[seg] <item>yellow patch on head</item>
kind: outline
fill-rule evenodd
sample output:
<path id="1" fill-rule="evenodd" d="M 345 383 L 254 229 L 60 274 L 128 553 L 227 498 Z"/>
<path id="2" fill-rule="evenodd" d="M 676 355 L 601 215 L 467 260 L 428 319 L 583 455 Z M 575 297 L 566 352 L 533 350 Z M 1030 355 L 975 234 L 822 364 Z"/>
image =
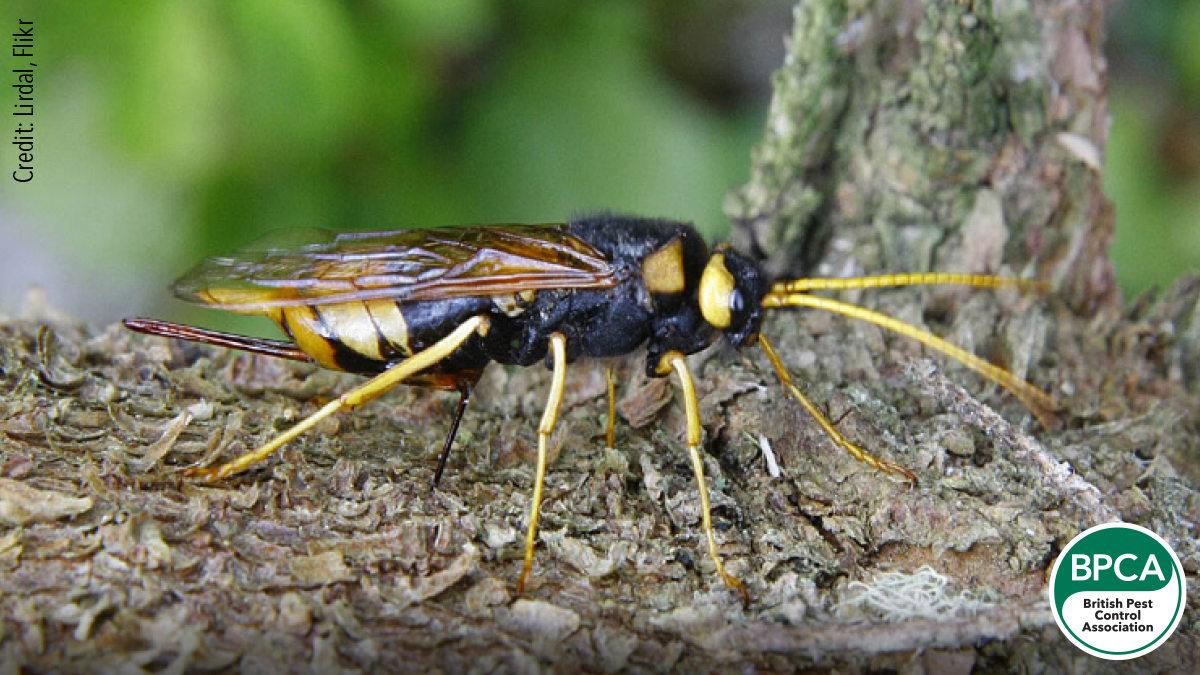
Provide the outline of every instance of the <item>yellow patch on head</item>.
<path id="1" fill-rule="evenodd" d="M 683 260 L 682 242 L 678 238 L 647 256 L 643 262 L 642 269 L 643 280 L 648 290 L 652 293 L 680 293 L 685 289 L 686 281 Z"/>
<path id="2" fill-rule="evenodd" d="M 699 303 L 702 315 L 708 323 L 717 328 L 723 329 L 729 327 L 732 320 L 730 303 L 732 294 L 736 286 L 735 279 L 724 265 L 724 255 L 718 253 L 711 257 L 702 274 L 699 286 Z"/>

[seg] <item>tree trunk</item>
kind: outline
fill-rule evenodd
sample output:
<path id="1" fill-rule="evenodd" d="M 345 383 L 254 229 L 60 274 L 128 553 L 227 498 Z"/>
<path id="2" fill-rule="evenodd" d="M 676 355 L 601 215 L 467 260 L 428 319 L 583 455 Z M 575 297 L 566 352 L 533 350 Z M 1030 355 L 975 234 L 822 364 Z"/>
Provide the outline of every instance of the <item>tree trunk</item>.
<path id="1" fill-rule="evenodd" d="M 1100 169 L 1108 122 L 1103 85 L 1102 2 L 887 3 L 854 11 L 841 2 L 815 2 L 797 5 L 787 64 L 777 72 L 765 137 L 755 153 L 752 181 L 729 200 L 727 210 L 736 227 L 735 245 L 765 254 L 775 275 L 862 269 L 873 271 L 922 271 L 938 269 L 975 273 L 1013 272 L 1034 275 L 1053 284 L 1056 296 L 1081 313 L 1112 306 L 1119 300 L 1106 254 L 1113 227 L 1112 209 L 1101 191 Z"/>
<path id="2" fill-rule="evenodd" d="M 615 452 L 603 449 L 604 376 L 598 367 L 574 367 L 549 473 L 533 579 L 524 599 L 514 598 L 530 492 L 534 432 L 548 379 L 542 369 L 488 369 L 439 490 L 428 486 L 455 397 L 407 389 L 328 421 L 256 470 L 204 487 L 178 476 L 182 466 L 241 453 L 344 389 L 352 381 L 311 367 L 132 335 L 116 326 L 95 333 L 34 306 L 24 319 L 0 322 L 0 526 L 0 671 L 46 671 L 442 671 L 701 672 L 872 670 L 915 672 L 1118 671 L 1075 650 L 1053 624 L 1046 599 L 1046 577 L 1058 551 L 1086 526 L 1119 518 L 1149 526 L 1173 545 L 1190 575 L 1197 571 L 1196 433 L 1200 419 L 1200 280 L 1183 280 L 1160 300 L 1145 298 L 1122 310 L 1105 252 L 1114 225 L 1098 174 L 1106 131 L 1100 2 L 874 3 L 865 9 L 817 0 L 801 3 L 751 180 L 728 201 L 737 247 L 763 255 L 777 277 L 933 270 L 1030 275 L 1054 289 L 1042 299 L 1003 293 L 898 290 L 855 294 L 851 299 L 930 328 L 1018 373 L 1056 396 L 1062 410 L 1046 429 L 1009 396 L 957 366 L 872 326 L 811 312 L 779 313 L 764 325 L 803 389 L 849 438 L 918 475 L 913 487 L 842 454 L 783 392 L 762 355 L 715 349 L 697 359 L 709 481 L 721 553 L 753 597 L 748 608 L 718 580 L 706 554 L 679 407 L 633 363 L 621 373 L 624 412 Z M 1198 664 L 1193 610 L 1157 652 L 1119 668 L 1195 673 Z"/>

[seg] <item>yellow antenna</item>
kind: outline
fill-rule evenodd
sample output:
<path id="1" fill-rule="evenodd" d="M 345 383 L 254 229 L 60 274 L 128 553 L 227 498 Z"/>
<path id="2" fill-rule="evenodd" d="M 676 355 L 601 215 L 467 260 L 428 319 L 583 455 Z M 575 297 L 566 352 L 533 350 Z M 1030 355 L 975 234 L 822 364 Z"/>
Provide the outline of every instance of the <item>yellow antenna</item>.
<path id="1" fill-rule="evenodd" d="M 874 277 L 842 279 L 803 279 L 775 284 L 762 301 L 763 308 L 802 307 L 820 309 L 867 322 L 913 339 L 954 359 L 1011 392 L 1038 417 L 1042 424 L 1049 425 L 1052 413 L 1059 408 L 1051 396 L 1015 375 L 927 331 L 885 314 L 848 303 L 804 293 L 802 289 L 842 290 L 910 285 L 952 284 L 986 288 L 1045 289 L 1044 283 L 1005 277 L 932 273 L 928 274 L 903 274 Z"/>
<path id="2" fill-rule="evenodd" d="M 757 341 L 771 363 L 781 383 L 815 420 L 826 435 L 833 443 L 847 452 L 855 459 L 881 471 L 902 476 L 915 486 L 917 477 L 910 471 L 897 463 L 875 457 L 847 439 L 828 419 L 799 389 L 792 380 L 781 358 L 775 350 L 769 339 L 760 333 Z"/>
<path id="3" fill-rule="evenodd" d="M 792 280 L 773 284 L 770 293 L 780 295 L 817 290 L 838 291 L 908 286 L 957 285 L 989 289 L 1013 288 L 1024 291 L 1049 291 L 1049 285 L 1039 281 L 1010 277 L 1003 277 L 987 275 L 940 273 L 908 273 L 884 275 L 869 277 L 839 278 L 816 278 Z"/>

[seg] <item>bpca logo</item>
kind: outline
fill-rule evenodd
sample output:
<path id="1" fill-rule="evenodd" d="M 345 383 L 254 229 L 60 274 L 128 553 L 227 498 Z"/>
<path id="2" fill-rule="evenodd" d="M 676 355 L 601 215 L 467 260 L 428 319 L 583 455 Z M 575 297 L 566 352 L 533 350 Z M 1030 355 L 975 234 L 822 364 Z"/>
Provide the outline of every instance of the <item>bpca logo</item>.
<path id="1" fill-rule="evenodd" d="M 1051 575 L 1049 590 L 1055 620 L 1066 636 L 1079 648 L 1095 656 L 1111 660 L 1131 659 L 1152 651 L 1170 636 L 1182 617 L 1186 595 L 1183 571 L 1175 552 L 1158 535 L 1142 527 L 1123 523 L 1112 523 L 1094 527 L 1074 538 L 1058 558 Z"/>

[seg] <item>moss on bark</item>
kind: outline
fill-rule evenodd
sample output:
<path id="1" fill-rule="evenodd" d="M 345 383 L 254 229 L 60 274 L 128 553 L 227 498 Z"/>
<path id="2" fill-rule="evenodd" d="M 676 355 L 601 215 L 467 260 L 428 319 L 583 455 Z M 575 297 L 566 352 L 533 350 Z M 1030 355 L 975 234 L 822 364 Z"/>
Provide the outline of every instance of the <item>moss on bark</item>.
<path id="1" fill-rule="evenodd" d="M 1055 286 L 1051 297 L 899 291 L 857 297 L 1002 362 L 1054 394 L 1064 408 L 1054 429 L 1040 429 L 1017 403 L 959 367 L 928 360 L 919 348 L 876 329 L 811 312 L 776 316 L 764 326 L 805 389 L 851 438 L 919 475 L 916 488 L 871 470 L 838 451 L 781 391 L 761 354 L 718 349 L 697 357 L 709 476 L 722 554 L 754 597 L 748 608 L 720 584 L 705 553 L 679 409 L 632 361 L 620 379 L 633 425 L 619 424 L 617 451 L 603 449 L 603 373 L 585 364 L 571 370 L 564 416 L 556 434 L 533 584 L 524 600 L 513 598 L 530 489 L 534 431 L 548 379 L 542 369 L 489 369 L 439 490 L 428 487 L 453 402 L 446 395 L 406 389 L 325 423 L 256 470 L 207 487 L 180 478 L 180 467 L 241 452 L 296 420 L 354 380 L 304 366 L 77 325 L 39 305 L 0 327 L 0 665 L 38 671 L 442 671 L 702 672 L 872 670 L 916 672 L 1117 671 L 1073 649 L 1053 626 L 1043 588 L 1056 552 L 1081 528 L 1116 517 L 1152 527 L 1174 545 L 1189 574 L 1197 572 L 1197 436 L 1200 414 L 1200 281 L 1185 279 L 1163 296 L 1121 308 L 1104 255 L 1113 219 L 1099 187 L 1098 159 L 1105 138 L 1099 2 L 857 3 L 802 2 L 751 181 L 728 202 L 739 245 L 768 255 L 773 271 L 831 273 L 934 270 L 1033 273 Z M 1197 671 L 1192 609 L 1170 642 L 1121 670 Z M 905 606 L 905 588 L 931 592 L 933 600 Z M 898 588 L 890 610 L 876 600 Z"/>

